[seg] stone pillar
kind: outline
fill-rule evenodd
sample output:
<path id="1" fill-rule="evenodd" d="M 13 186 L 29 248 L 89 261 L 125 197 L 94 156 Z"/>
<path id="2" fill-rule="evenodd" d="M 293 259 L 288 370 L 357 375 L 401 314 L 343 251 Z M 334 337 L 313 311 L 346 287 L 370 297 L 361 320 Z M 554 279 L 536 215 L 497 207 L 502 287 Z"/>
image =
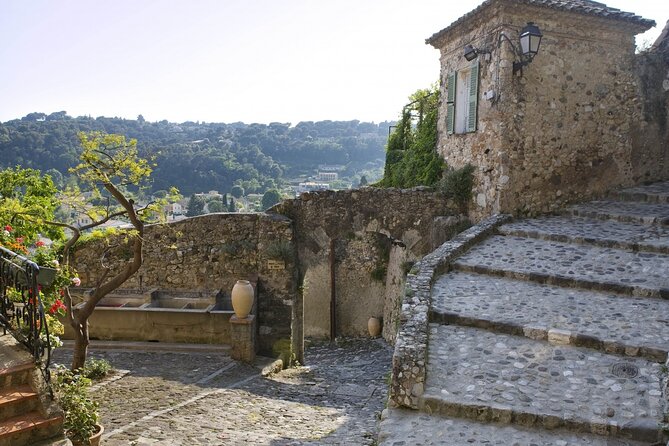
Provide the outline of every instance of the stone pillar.
<path id="1" fill-rule="evenodd" d="M 256 349 L 256 319 L 255 315 L 250 315 L 243 319 L 239 319 L 233 314 L 230 319 L 231 358 L 248 363 L 253 363 L 255 359 Z"/>

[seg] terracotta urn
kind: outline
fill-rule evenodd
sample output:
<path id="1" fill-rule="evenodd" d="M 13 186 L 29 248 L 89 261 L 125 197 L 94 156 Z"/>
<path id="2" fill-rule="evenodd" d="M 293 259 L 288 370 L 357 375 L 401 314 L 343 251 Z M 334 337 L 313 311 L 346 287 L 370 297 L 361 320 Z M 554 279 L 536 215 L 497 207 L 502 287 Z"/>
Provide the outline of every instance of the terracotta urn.
<path id="1" fill-rule="evenodd" d="M 371 317 L 368 321 L 368 330 L 371 337 L 377 337 L 381 334 L 382 326 L 381 328 L 381 323 L 379 319 L 375 317 Z"/>
<path id="2" fill-rule="evenodd" d="M 247 318 L 253 306 L 254 296 L 254 292 L 253 287 L 248 280 L 238 280 L 232 289 L 231 300 L 233 309 L 237 318 L 242 319 Z"/>

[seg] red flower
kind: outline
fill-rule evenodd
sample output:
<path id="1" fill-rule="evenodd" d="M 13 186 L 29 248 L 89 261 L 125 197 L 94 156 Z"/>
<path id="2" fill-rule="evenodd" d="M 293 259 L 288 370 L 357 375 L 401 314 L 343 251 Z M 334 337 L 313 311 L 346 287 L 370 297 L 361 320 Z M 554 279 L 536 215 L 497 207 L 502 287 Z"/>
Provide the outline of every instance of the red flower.
<path id="1" fill-rule="evenodd" d="M 6 225 L 4 228 L 6 231 L 10 232 L 14 229 L 9 225 Z"/>
<path id="2" fill-rule="evenodd" d="M 60 299 L 57 299 L 48 311 L 52 315 L 58 312 L 62 309 L 62 310 L 66 310 L 66 307 Z"/>
<path id="3" fill-rule="evenodd" d="M 41 240 L 38 240 L 35 244 L 36 247 L 42 247 L 46 244 Z"/>
<path id="4" fill-rule="evenodd" d="M 21 244 L 25 243 L 24 242 L 24 238 L 22 237 L 18 237 L 14 240 L 16 240 L 16 243 Z"/>

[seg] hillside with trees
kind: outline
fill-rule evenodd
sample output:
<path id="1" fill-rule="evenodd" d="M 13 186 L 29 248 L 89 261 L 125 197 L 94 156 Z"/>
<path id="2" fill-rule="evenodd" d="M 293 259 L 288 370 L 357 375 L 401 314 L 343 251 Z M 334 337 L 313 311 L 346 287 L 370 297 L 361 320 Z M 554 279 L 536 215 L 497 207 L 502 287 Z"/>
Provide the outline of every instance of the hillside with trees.
<path id="1" fill-rule="evenodd" d="M 0 123 L 0 168 L 16 166 L 38 169 L 51 175 L 57 184 L 67 183 L 69 176 L 68 169 L 77 164 L 81 150 L 77 136 L 78 132 L 101 131 L 107 133 L 120 134 L 136 139 L 140 156 L 152 159 L 156 163 L 151 189 L 155 192 L 175 185 L 185 195 L 208 190 L 230 191 L 234 185 L 239 185 L 248 193 L 261 193 L 278 188 L 288 179 L 304 174 L 310 174 L 322 164 L 344 165 L 348 176 L 383 165 L 389 122 L 376 124 L 356 121 L 335 121 L 301 122 L 293 126 L 288 123 L 259 124 L 186 122 L 180 123 L 146 121 L 141 115 L 135 120 L 101 117 L 72 117 L 63 111 L 49 114 L 32 112 L 23 118 Z"/>

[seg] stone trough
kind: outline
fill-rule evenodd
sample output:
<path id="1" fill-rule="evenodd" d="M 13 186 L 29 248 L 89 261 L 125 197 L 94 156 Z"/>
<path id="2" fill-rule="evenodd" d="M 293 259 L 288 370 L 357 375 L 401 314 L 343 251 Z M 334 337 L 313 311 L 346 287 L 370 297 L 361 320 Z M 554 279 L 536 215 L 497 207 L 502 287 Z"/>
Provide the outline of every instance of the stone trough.
<path id="1" fill-rule="evenodd" d="M 89 337 L 93 340 L 108 340 L 183 343 L 223 344 L 232 345 L 234 337 L 231 333 L 230 318 L 234 315 L 229 293 L 220 290 L 204 291 L 185 291 L 150 289 L 124 289 L 116 291 L 102 299 L 89 319 Z M 91 290 L 81 289 L 78 296 L 72 296 L 81 302 L 75 306 L 75 311 L 83 306 L 86 296 Z M 71 328 L 66 323 L 64 339 L 73 339 L 73 334 Z M 257 298 L 251 313 L 255 314 Z"/>

